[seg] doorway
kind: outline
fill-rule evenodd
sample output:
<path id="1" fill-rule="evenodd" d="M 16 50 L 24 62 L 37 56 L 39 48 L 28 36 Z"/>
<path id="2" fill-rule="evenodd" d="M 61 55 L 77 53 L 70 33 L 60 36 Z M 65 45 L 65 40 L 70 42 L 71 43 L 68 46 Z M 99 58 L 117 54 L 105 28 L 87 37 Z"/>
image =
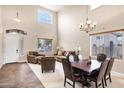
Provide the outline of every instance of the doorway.
<path id="1" fill-rule="evenodd" d="M 20 57 L 23 55 L 24 47 L 24 40 L 23 35 L 22 35 L 18 33 L 8 33 L 6 34 L 5 45 L 5 63 L 9 63 L 18 62 Z"/>

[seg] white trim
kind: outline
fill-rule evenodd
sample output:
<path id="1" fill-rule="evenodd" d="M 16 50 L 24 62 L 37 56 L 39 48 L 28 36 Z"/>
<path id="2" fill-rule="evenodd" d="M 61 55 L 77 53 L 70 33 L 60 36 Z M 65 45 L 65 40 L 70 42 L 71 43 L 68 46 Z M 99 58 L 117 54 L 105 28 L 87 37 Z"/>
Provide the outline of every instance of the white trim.
<path id="1" fill-rule="evenodd" d="M 3 64 L 1 64 L 0 66 L 0 70 L 2 68 Z"/>
<path id="2" fill-rule="evenodd" d="M 112 75 L 117 77 L 124 78 L 124 74 L 122 73 L 117 72 L 113 71 L 112 70 Z"/>
<path id="3" fill-rule="evenodd" d="M 93 10 L 95 10 L 101 7 L 102 6 L 104 5 L 90 5 L 90 9 Z"/>
<path id="4" fill-rule="evenodd" d="M 19 60 L 16 62 L 27 62 L 27 60 Z"/>

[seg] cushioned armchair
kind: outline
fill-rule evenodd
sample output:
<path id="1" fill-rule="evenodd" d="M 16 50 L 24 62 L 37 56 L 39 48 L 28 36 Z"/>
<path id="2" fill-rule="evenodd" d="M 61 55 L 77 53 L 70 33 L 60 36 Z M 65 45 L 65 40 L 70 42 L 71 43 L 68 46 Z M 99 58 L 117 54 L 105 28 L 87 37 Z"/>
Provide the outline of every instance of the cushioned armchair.
<path id="1" fill-rule="evenodd" d="M 39 52 L 34 51 L 29 51 L 29 54 L 27 54 L 27 61 L 30 63 L 34 63 L 34 64 L 38 63 L 38 57 L 42 57 L 46 55 L 42 54 L 37 53 Z"/>
<path id="2" fill-rule="evenodd" d="M 55 69 L 55 62 L 56 64 L 55 60 L 56 61 L 54 57 L 43 57 L 39 60 L 41 63 L 41 69 L 43 74 L 43 71 L 47 71 L 52 70 L 54 73 Z"/>

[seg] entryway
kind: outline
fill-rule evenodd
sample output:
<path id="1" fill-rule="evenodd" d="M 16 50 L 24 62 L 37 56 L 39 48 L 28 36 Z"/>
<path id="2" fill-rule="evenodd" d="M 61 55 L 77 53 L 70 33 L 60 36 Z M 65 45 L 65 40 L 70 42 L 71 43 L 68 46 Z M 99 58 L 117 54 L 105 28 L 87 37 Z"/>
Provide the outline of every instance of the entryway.
<path id="1" fill-rule="evenodd" d="M 16 29 L 12 30 L 14 29 L 10 30 L 10 31 L 8 34 L 6 31 L 5 40 L 5 63 L 9 63 L 18 62 L 20 57 L 23 55 L 24 49 L 24 34 L 23 34 L 19 32 L 21 30 L 14 30 Z"/>

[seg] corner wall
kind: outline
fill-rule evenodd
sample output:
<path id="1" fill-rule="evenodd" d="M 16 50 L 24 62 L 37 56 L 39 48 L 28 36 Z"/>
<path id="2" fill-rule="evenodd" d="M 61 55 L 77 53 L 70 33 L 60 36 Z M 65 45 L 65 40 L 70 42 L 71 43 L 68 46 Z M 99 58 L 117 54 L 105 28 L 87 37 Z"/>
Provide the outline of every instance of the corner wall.
<path id="1" fill-rule="evenodd" d="M 58 28 L 59 46 L 60 46 L 64 48 L 64 50 L 76 50 L 76 48 L 80 46 L 81 48 L 82 53 L 83 57 L 88 57 L 90 54 L 90 43 L 89 45 L 90 40 L 89 35 L 87 33 L 80 31 L 79 27 L 79 23 L 83 20 L 81 19 L 85 19 L 86 13 L 85 6 L 73 5 L 69 5 L 71 6 L 67 6 L 62 10 L 58 13 Z"/>
<path id="2" fill-rule="evenodd" d="M 123 22 L 124 18 L 123 16 L 124 14 L 124 5 L 106 5 L 104 6 L 103 6 L 93 11 L 92 14 L 93 18 L 92 19 L 97 22 L 98 22 L 98 24 L 95 31 L 93 32 L 101 32 L 114 30 L 119 29 L 124 29 L 124 20 Z M 119 73 L 124 74 L 124 38 L 123 39 L 123 47 L 122 49 L 123 53 L 122 51 L 123 59 L 121 60 L 115 60 L 114 65 L 112 69 L 112 71 Z M 124 36 L 124 34 L 122 35 Z"/>
<path id="3" fill-rule="evenodd" d="M 4 36 L 5 34 L 6 29 L 20 29 L 28 33 L 27 34 L 25 37 L 24 46 L 25 44 L 25 54 L 24 56 L 20 58 L 20 60 L 22 59 L 26 59 L 26 54 L 27 56 L 28 51 L 37 50 L 38 45 L 37 42 L 38 41 L 37 38 L 46 38 L 53 39 L 53 51 L 46 54 L 46 55 L 50 55 L 54 54 L 55 50 L 56 50 L 57 38 L 57 23 L 56 19 L 57 21 L 56 13 L 47 9 L 44 8 L 40 6 L 32 5 L 21 5 L 17 6 L 11 5 L 5 5 L 7 6 L 2 6 L 3 8 L 2 7 L 3 14 L 2 18 L 3 20 L 3 24 Z M 51 25 L 42 23 L 38 23 L 37 20 L 37 10 L 39 9 L 44 10 L 52 14 L 53 16 L 53 24 Z M 16 17 L 16 7 L 18 8 L 19 16 L 22 21 L 22 22 L 19 23 L 14 21 L 14 17 Z M 5 41 L 5 38 L 4 39 Z M 5 44 L 4 45 L 5 47 Z"/>
<path id="4" fill-rule="evenodd" d="M 79 24 L 81 21 L 85 22 L 86 18 L 86 7 L 85 5 L 79 6 L 81 5 L 69 5 L 71 6 L 67 6 L 62 10 L 58 13 L 58 20 L 59 44 L 61 46 L 65 48 L 63 49 L 70 50 L 75 50 L 77 46 L 79 46 L 83 49 L 82 50 L 83 57 L 88 57 L 90 53 L 90 39 L 89 35 L 84 32 L 81 32 L 79 29 Z M 94 32 L 93 30 L 93 33 L 100 32 L 109 31 L 117 29 L 121 29 L 124 28 L 124 16 L 123 18 L 124 12 L 124 6 L 111 5 L 107 6 L 109 5 L 105 6 L 103 6 L 94 10 L 90 12 L 90 18 L 93 22 L 97 22 L 98 23 L 96 28 Z M 124 57 L 122 61 L 115 60 L 114 64 L 113 71 L 124 74 Z M 124 39 L 123 41 L 123 57 L 124 55 Z"/>
<path id="5" fill-rule="evenodd" d="M 0 6 L 0 69 L 2 67 L 3 63 L 3 32 L 2 25 L 3 27 L 2 22 L 2 6 Z"/>

